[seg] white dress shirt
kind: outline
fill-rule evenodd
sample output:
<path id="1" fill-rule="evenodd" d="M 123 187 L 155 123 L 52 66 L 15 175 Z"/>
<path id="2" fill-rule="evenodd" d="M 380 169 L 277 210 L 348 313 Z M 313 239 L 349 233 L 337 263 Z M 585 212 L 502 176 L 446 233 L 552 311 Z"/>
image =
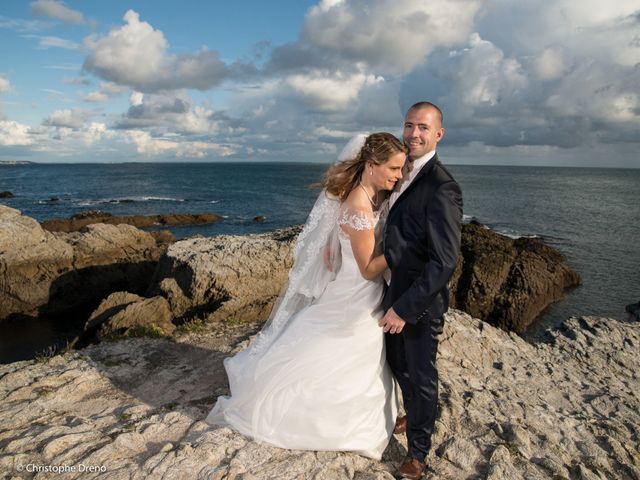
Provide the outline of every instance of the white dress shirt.
<path id="1" fill-rule="evenodd" d="M 405 172 L 402 179 L 398 183 L 392 192 L 389 201 L 389 208 L 391 208 L 399 196 L 405 191 L 415 178 L 423 167 L 435 156 L 436 151 L 434 150 L 416 159 L 411 162 L 407 159 L 405 166 Z"/>

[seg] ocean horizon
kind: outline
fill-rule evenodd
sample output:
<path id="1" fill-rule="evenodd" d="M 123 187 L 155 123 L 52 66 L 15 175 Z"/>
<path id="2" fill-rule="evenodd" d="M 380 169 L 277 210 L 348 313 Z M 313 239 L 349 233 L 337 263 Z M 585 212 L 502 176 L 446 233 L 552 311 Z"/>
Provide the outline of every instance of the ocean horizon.
<path id="1" fill-rule="evenodd" d="M 589 315 L 625 319 L 624 306 L 640 301 L 640 273 L 636 267 L 640 258 L 637 222 L 640 217 L 640 204 L 636 186 L 640 184 L 640 169 L 576 167 L 487 166 L 446 163 L 447 167 L 461 186 L 463 192 L 465 221 L 474 219 L 499 233 L 515 238 L 522 236 L 539 237 L 562 253 L 570 266 L 582 276 L 583 285 L 569 291 L 563 299 L 550 306 L 525 336 L 535 337 L 546 328 L 555 326 L 570 316 Z M 310 186 L 319 181 L 329 164 L 293 162 L 152 162 L 124 162 L 120 163 L 59 163 L 3 164 L 0 168 L 0 191 L 11 191 L 14 198 L 1 198 L 0 202 L 40 221 L 67 217 L 90 210 L 98 210 L 117 215 L 144 215 L 178 213 L 213 213 L 223 216 L 221 221 L 208 225 L 170 227 L 178 239 L 196 235 L 247 234 L 264 232 L 304 223 L 319 190 Z M 28 327 L 12 324 L 11 331 L 0 325 L 0 351 L 9 349 L 28 333 Z M 253 221 L 256 216 L 265 216 L 264 222 Z"/>

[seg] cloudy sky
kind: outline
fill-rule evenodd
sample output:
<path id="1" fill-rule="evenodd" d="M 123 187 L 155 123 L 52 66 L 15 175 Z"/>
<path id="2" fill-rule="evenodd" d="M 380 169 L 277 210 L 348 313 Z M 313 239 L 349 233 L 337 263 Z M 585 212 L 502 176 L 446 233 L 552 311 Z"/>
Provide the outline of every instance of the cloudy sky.
<path id="1" fill-rule="evenodd" d="M 417 100 L 430 100 L 440 105 L 445 114 L 446 135 L 438 148 L 445 163 L 640 167 L 640 0 L 342 0 L 297 0 L 225 2 L 159 1 L 1 0 L 0 13 L 0 160 L 29 160 L 41 162 L 186 161 L 332 161 L 343 144 L 356 132 L 386 130 L 399 135 L 405 109 Z"/>

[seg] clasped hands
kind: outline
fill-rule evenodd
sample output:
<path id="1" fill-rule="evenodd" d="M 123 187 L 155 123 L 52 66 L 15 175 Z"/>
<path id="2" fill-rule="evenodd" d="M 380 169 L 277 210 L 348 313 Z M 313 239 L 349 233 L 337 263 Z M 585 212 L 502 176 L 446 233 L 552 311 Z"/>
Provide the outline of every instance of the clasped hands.
<path id="1" fill-rule="evenodd" d="M 390 308 L 383 317 L 378 322 L 379 326 L 382 327 L 384 332 L 387 333 L 396 334 L 401 333 L 406 323 L 401 317 L 397 315 L 393 308 Z"/>

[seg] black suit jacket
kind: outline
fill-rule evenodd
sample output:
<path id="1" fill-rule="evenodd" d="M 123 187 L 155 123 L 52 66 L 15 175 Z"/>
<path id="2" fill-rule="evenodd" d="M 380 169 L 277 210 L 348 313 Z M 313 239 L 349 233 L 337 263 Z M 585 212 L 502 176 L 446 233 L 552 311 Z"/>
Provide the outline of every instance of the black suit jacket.
<path id="1" fill-rule="evenodd" d="M 436 154 L 422 169 L 413 181 L 397 199 L 389 213 L 384 235 L 384 254 L 392 274 L 390 284 L 385 293 L 383 304 L 385 312 L 392 307 L 401 318 L 411 324 L 441 318 L 448 308 L 448 291 L 447 284 L 454 270 L 460 249 L 462 210 L 462 196 L 460 188 L 451 175 L 440 162 Z"/>

